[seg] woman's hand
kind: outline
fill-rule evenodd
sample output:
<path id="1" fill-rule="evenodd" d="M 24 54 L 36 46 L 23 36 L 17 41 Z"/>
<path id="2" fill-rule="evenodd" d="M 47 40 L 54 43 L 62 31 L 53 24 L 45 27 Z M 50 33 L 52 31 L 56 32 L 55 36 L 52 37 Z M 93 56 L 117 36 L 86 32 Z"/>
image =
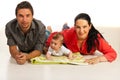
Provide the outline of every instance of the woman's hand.
<path id="1" fill-rule="evenodd" d="M 88 59 L 87 59 L 84 61 L 90 64 L 96 64 L 100 62 L 104 62 L 108 60 L 103 56 L 99 56 L 94 58 Z"/>
<path id="2" fill-rule="evenodd" d="M 96 64 L 100 62 L 99 57 L 97 57 L 95 58 L 87 59 L 84 61 L 90 64 Z"/>

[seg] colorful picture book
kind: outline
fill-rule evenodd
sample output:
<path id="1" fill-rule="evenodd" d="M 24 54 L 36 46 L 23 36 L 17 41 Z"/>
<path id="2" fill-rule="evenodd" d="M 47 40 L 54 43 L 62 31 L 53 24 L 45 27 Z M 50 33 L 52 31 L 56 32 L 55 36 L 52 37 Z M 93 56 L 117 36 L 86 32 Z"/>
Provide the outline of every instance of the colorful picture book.
<path id="1" fill-rule="evenodd" d="M 79 53 L 73 53 L 73 55 L 74 59 L 70 60 L 71 59 L 67 59 L 69 58 L 65 56 L 58 56 L 60 57 L 54 56 L 52 56 L 52 60 L 47 60 L 45 56 L 46 55 L 42 55 L 38 57 L 33 58 L 30 60 L 32 64 L 66 64 L 79 65 L 86 65 L 88 64 L 84 62 L 85 60 L 83 56 L 78 52 Z"/>

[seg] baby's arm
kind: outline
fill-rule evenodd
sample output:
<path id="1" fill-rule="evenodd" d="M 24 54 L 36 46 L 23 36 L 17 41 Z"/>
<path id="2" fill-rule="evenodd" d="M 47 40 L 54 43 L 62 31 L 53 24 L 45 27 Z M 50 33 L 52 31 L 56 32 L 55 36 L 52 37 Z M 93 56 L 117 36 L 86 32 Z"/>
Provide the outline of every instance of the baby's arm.
<path id="1" fill-rule="evenodd" d="M 61 47 L 64 54 L 67 55 L 68 59 L 73 59 L 73 56 L 72 51 L 67 48 L 63 46 Z"/>
<path id="2" fill-rule="evenodd" d="M 49 60 L 53 59 L 52 58 L 50 53 L 48 52 L 47 51 L 46 58 Z"/>
<path id="3" fill-rule="evenodd" d="M 68 57 L 69 59 L 73 59 L 73 56 L 72 52 L 69 52 Z"/>

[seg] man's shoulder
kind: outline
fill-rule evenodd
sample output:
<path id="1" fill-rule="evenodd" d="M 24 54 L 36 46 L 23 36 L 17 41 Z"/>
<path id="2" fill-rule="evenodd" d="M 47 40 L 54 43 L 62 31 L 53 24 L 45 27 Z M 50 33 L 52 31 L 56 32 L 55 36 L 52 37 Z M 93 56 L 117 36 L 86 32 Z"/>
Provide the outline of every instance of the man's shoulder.
<path id="1" fill-rule="evenodd" d="M 17 21 L 16 17 L 15 19 L 13 19 L 6 23 L 9 24 L 16 23 Z"/>
<path id="2" fill-rule="evenodd" d="M 8 22 L 7 21 L 6 27 L 10 28 L 15 26 L 12 26 L 17 24 L 17 19 L 15 19 L 17 18 L 13 19 Z"/>
<path id="3" fill-rule="evenodd" d="M 43 28 L 45 28 L 45 25 L 41 22 L 43 21 L 33 18 L 33 23 L 35 26 L 36 27 L 40 29 Z"/>
<path id="4" fill-rule="evenodd" d="M 33 19 L 32 23 L 32 27 L 30 28 L 34 29 L 37 33 L 39 33 L 45 32 L 45 26 L 41 21 L 37 19 Z"/>
<path id="5" fill-rule="evenodd" d="M 17 19 L 15 19 L 17 18 L 13 19 L 6 23 L 8 24 L 5 25 L 11 26 L 9 25 L 16 24 L 17 23 Z"/>
<path id="6" fill-rule="evenodd" d="M 42 21 L 37 19 L 33 18 L 33 22 L 38 24 L 43 25 Z"/>

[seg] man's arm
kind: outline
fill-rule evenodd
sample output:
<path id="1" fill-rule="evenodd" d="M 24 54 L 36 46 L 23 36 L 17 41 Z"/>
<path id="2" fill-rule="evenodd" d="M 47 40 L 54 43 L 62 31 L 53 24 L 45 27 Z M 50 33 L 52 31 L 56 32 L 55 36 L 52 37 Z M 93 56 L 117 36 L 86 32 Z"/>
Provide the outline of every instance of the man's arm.
<path id="1" fill-rule="evenodd" d="M 9 50 L 12 57 L 15 58 L 16 58 L 16 55 L 19 55 L 19 50 L 18 52 L 17 46 L 9 46 Z"/>
<path id="2" fill-rule="evenodd" d="M 39 50 L 35 50 L 33 51 L 28 54 L 26 54 L 26 60 L 30 60 L 30 59 L 35 57 L 40 56 L 41 52 Z"/>
<path id="3" fill-rule="evenodd" d="M 15 59 L 18 64 L 24 64 L 26 61 L 26 56 L 20 52 L 18 51 L 17 46 L 9 46 L 9 50 L 12 57 Z"/>
<path id="4" fill-rule="evenodd" d="M 29 53 L 30 54 L 27 53 L 19 52 L 17 48 L 17 46 L 9 46 L 9 50 L 12 57 L 16 60 L 18 64 L 24 64 L 24 63 L 32 58 L 37 57 L 35 56 L 40 56 L 41 52 L 39 50 L 35 50 Z"/>

